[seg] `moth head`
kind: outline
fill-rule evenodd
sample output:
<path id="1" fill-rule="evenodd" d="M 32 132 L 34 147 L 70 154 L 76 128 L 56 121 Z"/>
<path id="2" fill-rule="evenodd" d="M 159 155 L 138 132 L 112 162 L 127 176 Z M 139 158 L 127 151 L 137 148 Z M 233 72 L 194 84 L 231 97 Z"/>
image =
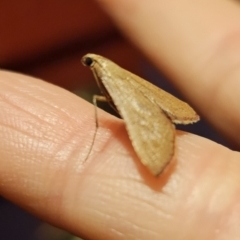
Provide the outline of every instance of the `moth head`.
<path id="1" fill-rule="evenodd" d="M 93 63 L 94 62 L 92 58 L 88 57 L 86 57 L 82 59 L 83 64 L 87 66 L 91 67 Z"/>
<path id="2" fill-rule="evenodd" d="M 90 68 L 93 67 L 96 62 L 98 58 L 98 56 L 94 54 L 85 54 L 87 55 L 83 56 L 82 61 L 83 65 L 90 67 Z"/>

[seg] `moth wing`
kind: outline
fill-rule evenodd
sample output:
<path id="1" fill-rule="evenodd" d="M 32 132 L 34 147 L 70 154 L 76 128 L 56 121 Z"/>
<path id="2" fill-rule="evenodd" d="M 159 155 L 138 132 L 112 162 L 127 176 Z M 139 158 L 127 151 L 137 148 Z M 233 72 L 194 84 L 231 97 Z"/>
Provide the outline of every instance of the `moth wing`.
<path id="1" fill-rule="evenodd" d="M 157 104 L 153 102 L 147 97 L 137 88 L 134 87 L 132 83 L 126 75 L 122 74 L 117 71 L 106 78 L 102 77 L 102 82 L 112 99 L 119 113 L 124 120 L 127 130 L 133 146 L 142 163 L 155 175 L 159 175 L 166 165 L 172 158 L 174 151 L 175 129 L 174 125 Z"/>
<path id="2" fill-rule="evenodd" d="M 177 124 L 187 124 L 196 122 L 200 119 L 199 118 L 198 114 L 185 102 L 175 97 L 169 93 L 161 89 L 147 81 L 141 78 L 141 81 L 135 81 L 136 78 L 140 78 L 136 75 L 130 72 L 128 72 L 130 81 L 131 81 L 135 88 L 139 88 L 137 89 L 142 92 L 142 94 L 148 97 L 151 101 L 156 103 L 168 116 L 172 121 L 173 122 Z"/>

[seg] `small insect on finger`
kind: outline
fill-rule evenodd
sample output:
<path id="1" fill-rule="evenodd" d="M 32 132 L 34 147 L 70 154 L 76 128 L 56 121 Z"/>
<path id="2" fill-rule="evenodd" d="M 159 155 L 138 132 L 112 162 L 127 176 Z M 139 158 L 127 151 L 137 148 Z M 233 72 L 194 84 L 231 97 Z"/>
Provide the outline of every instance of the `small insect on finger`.
<path id="1" fill-rule="evenodd" d="M 187 124 L 196 122 L 200 119 L 195 111 L 186 103 L 136 75 L 122 68 L 110 60 L 99 55 L 93 54 L 87 54 L 82 59 L 83 64 L 91 69 L 103 96 L 94 97 L 94 105 L 96 106 L 97 100 L 106 101 L 119 113 L 125 123 L 128 134 L 136 153 L 141 161 L 153 175 L 158 176 L 169 162 L 174 154 L 175 132 L 175 127 L 173 123 Z M 97 109 L 95 114 L 97 119 Z M 99 126 L 97 122 L 96 127 Z"/>

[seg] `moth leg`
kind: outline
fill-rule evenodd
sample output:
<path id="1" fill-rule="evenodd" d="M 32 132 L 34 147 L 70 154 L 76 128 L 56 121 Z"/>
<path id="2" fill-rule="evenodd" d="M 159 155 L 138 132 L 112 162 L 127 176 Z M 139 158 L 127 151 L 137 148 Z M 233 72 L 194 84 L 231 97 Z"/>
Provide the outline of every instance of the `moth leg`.
<path id="1" fill-rule="evenodd" d="M 98 119 L 97 102 L 101 101 L 102 102 L 107 102 L 107 98 L 104 96 L 98 95 L 94 95 L 93 98 L 94 111 L 95 119 L 95 130 L 92 142 L 90 146 L 89 152 L 88 153 L 84 161 L 83 162 L 83 163 L 87 160 L 90 155 L 96 138 L 97 132 L 99 126 Z"/>
<path id="2" fill-rule="evenodd" d="M 93 98 L 93 103 L 95 111 L 95 117 L 96 129 L 96 131 L 99 126 L 98 121 L 97 106 L 97 102 L 108 102 L 107 98 L 104 96 L 98 95 L 94 95 Z"/>

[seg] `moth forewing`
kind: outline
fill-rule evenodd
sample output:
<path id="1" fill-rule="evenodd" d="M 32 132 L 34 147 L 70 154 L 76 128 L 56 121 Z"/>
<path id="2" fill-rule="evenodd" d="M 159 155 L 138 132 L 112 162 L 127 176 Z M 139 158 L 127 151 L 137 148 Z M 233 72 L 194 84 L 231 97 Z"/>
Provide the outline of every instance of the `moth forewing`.
<path id="1" fill-rule="evenodd" d="M 170 94 L 160 89 L 134 74 L 120 67 L 111 61 L 101 56 L 93 54 L 86 54 L 82 60 L 84 65 L 90 66 L 102 92 L 110 103 L 112 102 L 125 123 L 128 134 L 134 148 L 141 161 L 149 170 L 155 176 L 159 175 L 167 164 L 171 159 L 174 153 L 175 127 L 171 122 L 187 124 L 197 121 L 199 118 L 193 109 L 186 103 L 176 98 Z"/>
<path id="2" fill-rule="evenodd" d="M 152 105 L 148 98 L 142 95 L 139 98 L 139 93 L 137 89 L 132 90 L 131 88 L 124 86 L 123 81 L 121 83 L 121 87 L 115 88 L 113 84 L 114 80 L 109 82 L 105 83 L 106 88 L 111 96 L 114 103 L 120 115 L 124 121 L 131 141 L 134 148 L 142 163 L 155 175 L 159 174 L 172 157 L 174 150 L 174 143 L 175 133 L 173 124 L 157 105 Z M 129 100 L 125 99 L 124 95 L 121 94 L 124 87 L 126 96 L 131 96 Z M 116 83 L 122 79 L 116 79 Z M 113 90 L 115 94 L 112 94 Z"/>
<path id="3" fill-rule="evenodd" d="M 185 124 L 194 123 L 200 120 L 198 115 L 191 106 L 185 102 L 179 99 L 167 92 L 161 89 L 147 81 L 132 73 L 124 69 L 122 69 L 126 72 L 124 73 L 129 76 L 128 80 L 134 88 L 138 88 L 139 91 L 148 98 L 150 99 L 153 104 L 157 104 L 171 120 L 174 123 L 181 124 Z"/>

